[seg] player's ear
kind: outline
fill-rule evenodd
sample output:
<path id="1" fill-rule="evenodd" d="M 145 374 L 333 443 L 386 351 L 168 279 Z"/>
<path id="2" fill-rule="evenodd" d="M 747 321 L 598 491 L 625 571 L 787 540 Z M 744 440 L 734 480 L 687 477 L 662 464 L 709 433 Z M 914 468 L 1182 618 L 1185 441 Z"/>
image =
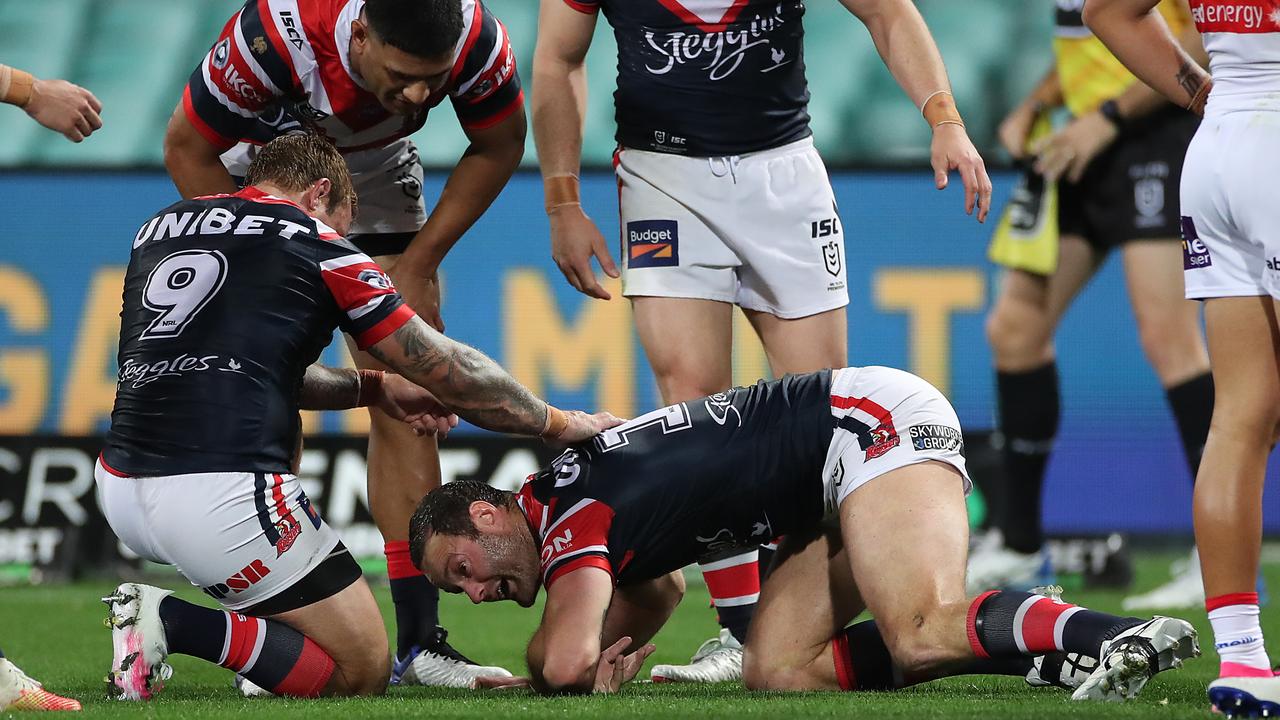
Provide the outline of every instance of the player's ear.
<path id="1" fill-rule="evenodd" d="M 493 529 L 498 522 L 497 509 L 493 504 L 482 500 L 476 500 L 471 503 L 469 507 L 469 513 L 474 526 L 481 531 L 487 531 Z"/>
<path id="2" fill-rule="evenodd" d="M 326 210 L 329 204 L 329 197 L 333 188 L 332 180 L 322 177 L 311 185 L 304 194 L 303 198 L 306 210 L 311 213 Z"/>

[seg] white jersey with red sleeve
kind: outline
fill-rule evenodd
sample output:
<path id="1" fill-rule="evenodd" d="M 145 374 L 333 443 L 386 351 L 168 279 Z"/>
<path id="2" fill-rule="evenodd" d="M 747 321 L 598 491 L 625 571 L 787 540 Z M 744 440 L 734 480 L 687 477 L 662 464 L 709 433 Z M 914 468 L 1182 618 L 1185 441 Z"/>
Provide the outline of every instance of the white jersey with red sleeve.
<path id="1" fill-rule="evenodd" d="M 241 142 L 263 144 L 276 135 L 305 126 L 326 135 L 344 152 L 384 147 L 422 128 L 429 110 L 448 95 L 464 128 L 481 130 L 508 117 L 522 103 L 522 93 L 506 28 L 477 0 L 462 0 L 463 30 L 454 49 L 454 67 L 445 92 L 429 98 L 427 105 L 410 117 L 388 113 L 352 68 L 349 53 L 352 21 L 358 18 L 365 0 L 248 0 L 228 23 L 187 84 L 182 101 L 186 117 L 207 140 L 224 151 Z"/>
<path id="2" fill-rule="evenodd" d="M 1210 115 L 1241 110 L 1280 110 L 1274 96 L 1280 89 L 1280 0 L 1191 0 L 1192 16 L 1209 55 L 1214 87 L 1206 108 L 1206 114 Z"/>

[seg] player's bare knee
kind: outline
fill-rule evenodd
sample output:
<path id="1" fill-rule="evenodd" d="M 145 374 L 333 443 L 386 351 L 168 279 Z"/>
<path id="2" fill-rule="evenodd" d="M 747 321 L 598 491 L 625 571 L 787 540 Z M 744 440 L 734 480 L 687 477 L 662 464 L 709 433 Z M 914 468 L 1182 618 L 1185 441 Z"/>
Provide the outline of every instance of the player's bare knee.
<path id="1" fill-rule="evenodd" d="M 759 691 L 769 690 L 776 691 L 797 691 L 821 689 L 823 684 L 813 671 L 811 664 L 768 661 L 758 658 L 750 662 L 746 659 L 748 651 L 744 647 L 743 672 L 743 684 L 748 690 Z"/>
<path id="2" fill-rule="evenodd" d="M 1028 365 L 1035 364 L 1049 352 L 1050 333 L 1036 321 L 1036 314 L 1016 311 L 1008 308 L 1006 304 L 998 303 L 988 315 L 985 325 L 987 339 L 998 365 Z"/>

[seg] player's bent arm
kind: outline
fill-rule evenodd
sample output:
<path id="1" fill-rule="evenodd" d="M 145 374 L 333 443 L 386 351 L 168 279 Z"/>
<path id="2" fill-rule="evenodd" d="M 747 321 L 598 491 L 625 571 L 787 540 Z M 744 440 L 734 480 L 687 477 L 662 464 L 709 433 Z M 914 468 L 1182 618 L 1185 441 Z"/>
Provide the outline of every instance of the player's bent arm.
<path id="1" fill-rule="evenodd" d="M 1211 77 L 1176 40 L 1161 15 L 1155 9 L 1159 0 L 1088 0 L 1084 9 L 1085 22 L 1098 38 L 1141 80 L 1180 106 L 1202 114 L 1205 100 L 1212 85 Z"/>
<path id="2" fill-rule="evenodd" d="M 223 150 L 215 146 L 196 129 L 187 116 L 180 101 L 168 124 L 163 144 L 163 157 L 165 166 L 179 193 L 185 198 L 224 193 L 233 193 L 238 190 L 235 181 L 220 160 Z"/>
<path id="3" fill-rule="evenodd" d="M 451 173 L 427 220 L 395 265 L 396 276 L 402 279 L 404 273 L 425 277 L 435 274 L 440 263 L 453 246 L 490 206 L 515 172 L 524 153 L 527 121 L 522 105 L 496 124 L 482 129 L 464 129 L 470 144 Z"/>
<path id="4" fill-rule="evenodd" d="M 587 96 L 585 58 L 596 26 L 596 15 L 579 12 L 562 0 L 541 0 L 538 35 L 533 58 L 531 107 L 533 131 L 543 177 L 578 176 Z"/>
<path id="5" fill-rule="evenodd" d="M 548 590 L 542 621 L 530 642 L 526 653 L 531 683 L 536 690 L 544 694 L 561 693 L 590 693 L 594 688 L 597 667 L 601 654 L 601 636 L 605 615 L 613 594 L 612 576 L 602 568 L 589 566 L 571 571 L 559 578 Z"/>
<path id="6" fill-rule="evenodd" d="M 542 435 L 547 430 L 549 406 L 511 376 L 493 360 L 480 351 L 448 338 L 414 316 L 396 331 L 367 349 L 375 358 L 431 392 L 444 404 L 463 418 L 485 429 L 534 436 Z"/>
<path id="7" fill-rule="evenodd" d="M 306 369 L 298 399 L 299 409 L 324 411 L 352 409 L 359 406 L 361 381 L 358 371 L 354 369 L 329 367 L 314 363 Z"/>

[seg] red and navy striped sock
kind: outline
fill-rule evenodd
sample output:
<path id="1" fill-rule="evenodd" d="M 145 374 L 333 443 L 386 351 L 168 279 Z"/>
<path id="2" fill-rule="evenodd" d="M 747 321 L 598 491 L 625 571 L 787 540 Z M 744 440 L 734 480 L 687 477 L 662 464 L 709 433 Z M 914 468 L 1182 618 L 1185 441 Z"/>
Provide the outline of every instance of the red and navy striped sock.
<path id="1" fill-rule="evenodd" d="M 842 690 L 892 690 L 935 679 L 938 675 L 915 677 L 905 676 L 895 667 L 889 651 L 874 620 L 854 624 L 832 638 L 834 664 L 838 681 Z M 1031 670 L 1033 658 L 1028 655 L 1001 659 L 990 658 L 974 660 L 963 667 L 951 669 L 950 673 L 955 675 L 972 674 L 1025 676 Z"/>
<path id="2" fill-rule="evenodd" d="M 760 592 L 760 577 L 758 565 L 758 550 L 754 548 L 744 551 L 736 550 L 731 554 L 699 562 L 710 596 L 717 611 L 719 624 L 726 629 L 741 643 L 745 643 L 747 632 Z"/>
<path id="3" fill-rule="evenodd" d="M 257 685 L 277 695 L 299 697 L 316 697 L 324 690 L 335 670 L 334 660 L 311 640 L 284 623 L 203 607 L 169 596 L 160 601 L 159 611 L 164 628 L 169 652 L 194 656 L 233 670 Z"/>
<path id="4" fill-rule="evenodd" d="M 396 658 L 401 660 L 412 654 L 415 647 L 420 651 L 434 646 L 437 637 L 439 592 L 411 562 L 408 541 L 386 542 L 384 547 L 391 595 L 395 611 L 397 632 L 396 639 Z"/>
<path id="5" fill-rule="evenodd" d="M 1076 653 L 1098 658 L 1103 643 L 1121 632 L 1144 622 L 1137 618 L 1114 616 L 1027 592 L 989 591 L 972 600 L 967 616 L 966 628 L 971 648 L 979 658 L 998 658 L 1019 655 L 1040 655 L 1057 651 Z"/>

